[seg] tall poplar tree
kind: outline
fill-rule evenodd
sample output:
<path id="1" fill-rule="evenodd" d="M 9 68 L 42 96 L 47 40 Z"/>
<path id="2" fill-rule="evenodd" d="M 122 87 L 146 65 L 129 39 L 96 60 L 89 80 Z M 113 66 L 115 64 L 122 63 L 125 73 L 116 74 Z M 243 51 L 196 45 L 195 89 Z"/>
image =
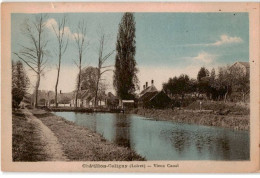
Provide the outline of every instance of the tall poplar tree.
<path id="1" fill-rule="evenodd" d="M 118 35 L 117 36 L 116 53 L 115 62 L 114 79 L 113 84 L 118 96 L 122 99 L 133 99 L 135 91 L 139 88 L 138 84 L 139 82 L 137 76 L 138 68 L 137 70 L 135 56 L 136 51 L 135 30 L 135 21 L 133 13 L 124 13 L 124 14 L 119 25 Z"/>

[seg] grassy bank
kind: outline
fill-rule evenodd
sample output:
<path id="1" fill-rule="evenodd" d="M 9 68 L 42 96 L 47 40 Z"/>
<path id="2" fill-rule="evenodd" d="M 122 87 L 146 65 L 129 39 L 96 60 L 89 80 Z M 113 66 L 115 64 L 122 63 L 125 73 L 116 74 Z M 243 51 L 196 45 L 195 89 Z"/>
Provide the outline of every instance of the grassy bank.
<path id="1" fill-rule="evenodd" d="M 55 135 L 58 138 L 59 142 L 62 146 L 64 152 L 67 158 L 72 161 L 132 161 L 136 160 L 137 161 L 143 160 L 145 159 L 138 155 L 133 151 L 128 148 L 117 146 L 117 145 L 107 141 L 100 135 L 91 131 L 86 128 L 76 125 L 72 122 L 68 121 L 61 117 L 56 116 L 50 113 L 43 110 L 32 110 L 31 112 L 47 126 Z"/>
<path id="2" fill-rule="evenodd" d="M 99 112 L 104 113 L 102 112 L 109 113 L 107 112 L 112 113 L 120 113 L 122 109 L 118 109 L 102 108 L 83 108 L 67 107 L 44 107 L 40 108 L 43 109 L 47 111 L 60 112 L 77 112 L 88 113 Z"/>
<path id="3" fill-rule="evenodd" d="M 43 149 L 44 144 L 40 142 L 39 135 L 37 129 L 34 124 L 29 121 L 21 111 L 22 110 L 17 110 L 12 113 L 12 157 L 13 161 L 46 161 L 48 158 Z"/>
<path id="4" fill-rule="evenodd" d="M 236 130 L 249 130 L 250 122 L 250 118 L 248 114 L 233 114 L 229 112 L 229 114 L 224 115 L 219 113 L 215 111 L 209 112 L 200 112 L 197 110 L 175 110 L 167 109 L 163 110 L 153 109 L 143 109 L 139 108 L 131 111 L 129 112 L 132 113 L 151 118 L 153 118 L 156 120 L 164 120 L 173 121 L 181 123 L 196 124 L 200 125 L 213 126 L 228 128 Z"/>
<path id="5" fill-rule="evenodd" d="M 249 115 L 250 113 L 249 104 L 241 103 L 225 103 L 222 101 L 203 101 L 201 106 L 203 110 L 212 110 L 214 113 L 222 115 Z M 193 110 L 199 110 L 200 108 L 200 101 L 195 101 L 187 107 L 184 109 Z"/>
<path id="6" fill-rule="evenodd" d="M 92 113 L 93 111 L 93 109 L 86 108 L 82 108 L 66 107 L 47 107 L 49 108 L 45 107 L 41 108 L 47 111 L 62 112 L 77 112 Z"/>

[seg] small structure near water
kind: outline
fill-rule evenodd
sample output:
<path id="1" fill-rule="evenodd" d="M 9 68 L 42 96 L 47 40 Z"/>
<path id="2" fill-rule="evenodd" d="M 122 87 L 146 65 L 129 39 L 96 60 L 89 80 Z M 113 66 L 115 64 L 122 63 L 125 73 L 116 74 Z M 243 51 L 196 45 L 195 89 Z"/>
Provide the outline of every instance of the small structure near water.
<path id="1" fill-rule="evenodd" d="M 135 107 L 135 101 L 133 100 L 121 100 L 119 106 L 120 107 L 124 110 L 127 109 L 131 109 Z"/>
<path id="2" fill-rule="evenodd" d="M 147 84 L 143 86 L 144 88 L 144 89 L 140 94 L 138 101 L 138 107 L 149 108 L 165 108 L 169 106 L 171 101 L 170 97 L 162 90 L 160 91 L 158 91 L 154 85 L 154 81 L 152 79 L 151 82 L 151 86 L 148 86 L 148 82 L 145 83 Z"/>

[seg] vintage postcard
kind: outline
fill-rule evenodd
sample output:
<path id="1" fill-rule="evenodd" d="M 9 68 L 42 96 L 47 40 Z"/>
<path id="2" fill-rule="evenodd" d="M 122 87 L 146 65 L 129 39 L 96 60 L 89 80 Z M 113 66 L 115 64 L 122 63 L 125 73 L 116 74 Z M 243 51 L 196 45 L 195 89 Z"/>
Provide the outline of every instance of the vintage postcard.
<path id="1" fill-rule="evenodd" d="M 1 110 L 2 138 L 2 171 L 31 171 L 98 172 L 255 172 L 259 172 L 259 55 L 259 3 L 3 3 L 1 16 L 2 56 Z"/>

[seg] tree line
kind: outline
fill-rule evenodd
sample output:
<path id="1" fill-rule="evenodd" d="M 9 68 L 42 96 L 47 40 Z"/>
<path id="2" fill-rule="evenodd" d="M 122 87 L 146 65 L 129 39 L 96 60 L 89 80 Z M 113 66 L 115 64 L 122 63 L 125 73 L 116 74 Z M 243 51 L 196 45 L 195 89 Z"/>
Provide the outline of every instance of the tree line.
<path id="1" fill-rule="evenodd" d="M 241 101 L 245 102 L 245 97 L 248 92 L 249 94 L 250 85 L 249 76 L 249 72 L 244 72 L 241 68 L 229 66 L 224 67 L 219 67 L 217 74 L 214 68 L 209 72 L 205 67 L 201 67 L 197 75 L 197 79 L 192 79 L 187 74 L 183 74 L 178 77 L 169 78 L 168 82 L 163 84 L 163 89 L 169 96 L 177 98 L 181 98 L 183 100 L 185 96 L 189 96 L 194 95 L 192 96 L 196 98 L 200 98 L 204 95 L 208 99 L 212 100 L 233 101 L 234 99 L 233 94 L 238 94 Z"/>
<path id="2" fill-rule="evenodd" d="M 76 81 L 76 96 L 75 98 L 77 102 L 79 95 L 79 93 L 82 89 L 86 88 L 93 91 L 95 98 L 95 106 L 97 105 L 98 99 L 105 87 L 102 76 L 105 73 L 112 70 L 105 63 L 112 54 L 116 51 L 114 75 L 113 84 L 118 96 L 123 99 L 128 99 L 133 97 L 134 93 L 138 86 L 137 71 L 135 57 L 135 22 L 133 13 L 124 13 L 119 26 L 116 45 L 116 49 L 105 54 L 105 45 L 109 45 L 107 41 L 109 36 L 101 29 L 99 33 L 98 46 L 98 52 L 97 67 L 86 67 L 82 66 L 83 57 L 85 59 L 89 44 L 87 37 L 87 24 L 85 20 L 79 21 L 75 33 L 73 33 L 73 40 L 77 54 L 77 56 L 73 61 L 78 69 L 78 75 Z M 58 19 L 57 26 L 52 25 L 52 29 L 56 37 L 56 48 L 51 51 L 48 50 L 49 39 L 47 37 L 47 22 L 48 16 L 45 14 L 37 14 L 33 20 L 26 19 L 23 24 L 21 31 L 28 41 L 30 43 L 26 44 L 20 45 L 20 52 L 12 52 L 18 59 L 22 61 L 36 74 L 37 78 L 35 86 L 34 97 L 35 107 L 38 107 L 38 93 L 40 82 L 48 61 L 54 53 L 57 58 L 57 75 L 55 87 L 55 105 L 58 106 L 57 95 L 62 61 L 65 53 L 68 48 L 69 37 L 65 30 L 68 23 L 67 16 L 64 15 L 62 18 Z M 20 99 L 22 95 L 24 96 L 28 88 L 27 85 L 19 95 Z M 91 85 L 87 84 L 89 78 L 94 75 L 94 81 Z M 18 92 L 14 91 L 13 95 L 15 98 Z M 19 98 L 19 102 L 17 99 L 17 104 L 21 103 Z M 14 84 L 13 89 L 17 90 Z M 26 76 L 25 71 L 23 76 Z M 22 64 L 20 61 L 18 65 Z M 15 75 L 13 72 L 13 79 Z M 25 82 L 30 79 L 27 78 Z"/>

